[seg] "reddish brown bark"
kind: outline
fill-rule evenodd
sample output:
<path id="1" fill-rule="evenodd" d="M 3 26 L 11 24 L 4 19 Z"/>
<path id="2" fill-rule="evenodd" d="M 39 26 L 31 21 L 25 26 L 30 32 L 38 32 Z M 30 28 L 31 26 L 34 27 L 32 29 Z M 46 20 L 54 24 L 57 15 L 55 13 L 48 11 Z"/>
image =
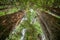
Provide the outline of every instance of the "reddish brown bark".
<path id="1" fill-rule="evenodd" d="M 8 38 L 9 34 L 13 29 L 16 25 L 18 25 L 24 15 L 24 12 L 22 11 L 17 12 L 12 14 L 8 14 L 3 16 L 0 16 L 0 40 L 5 40 L 6 38 L 7 36 Z"/>

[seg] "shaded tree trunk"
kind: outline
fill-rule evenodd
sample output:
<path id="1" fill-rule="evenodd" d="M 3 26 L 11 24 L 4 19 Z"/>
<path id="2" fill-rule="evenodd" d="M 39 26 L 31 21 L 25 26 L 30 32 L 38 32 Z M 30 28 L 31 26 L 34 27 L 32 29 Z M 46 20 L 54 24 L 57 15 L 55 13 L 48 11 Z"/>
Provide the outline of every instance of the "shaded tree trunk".
<path id="1" fill-rule="evenodd" d="M 43 32 L 45 36 L 45 40 L 60 40 L 60 19 L 55 17 L 52 15 L 43 11 L 38 14 L 40 14 L 39 17 L 40 22 Z M 58 14 L 57 12 L 56 14 Z M 56 12 L 56 11 L 55 10 L 55 12 Z"/>
<path id="2" fill-rule="evenodd" d="M 18 25 L 24 15 L 24 12 L 22 11 L 17 12 L 12 14 L 3 15 L 5 16 L 0 16 L 0 40 L 4 40 L 8 37 L 10 33 L 15 27 L 16 26 Z"/>

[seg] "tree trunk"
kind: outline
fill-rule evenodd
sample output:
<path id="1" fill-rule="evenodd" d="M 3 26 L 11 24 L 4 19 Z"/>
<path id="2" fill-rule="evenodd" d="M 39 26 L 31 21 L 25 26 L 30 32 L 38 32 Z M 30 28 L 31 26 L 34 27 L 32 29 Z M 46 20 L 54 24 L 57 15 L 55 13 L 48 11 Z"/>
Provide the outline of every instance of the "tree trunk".
<path id="1" fill-rule="evenodd" d="M 39 15 L 39 18 L 42 29 L 45 36 L 45 40 L 60 40 L 60 19 L 55 17 L 55 16 L 52 15 L 43 11 L 43 13 L 42 11 Z"/>
<path id="2" fill-rule="evenodd" d="M 8 37 L 10 33 L 13 29 L 14 27 L 18 25 L 18 24 L 21 20 L 24 15 L 24 12 L 22 11 L 17 12 L 12 14 L 8 14 L 3 16 L 0 16 L 0 40 L 4 40 Z"/>

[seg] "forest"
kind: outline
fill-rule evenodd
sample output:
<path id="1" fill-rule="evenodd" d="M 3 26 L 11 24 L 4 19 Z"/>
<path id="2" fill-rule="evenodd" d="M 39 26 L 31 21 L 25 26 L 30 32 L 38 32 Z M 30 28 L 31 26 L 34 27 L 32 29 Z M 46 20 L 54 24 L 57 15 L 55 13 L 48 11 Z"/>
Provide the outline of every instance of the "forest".
<path id="1" fill-rule="evenodd" d="M 0 0 L 0 40 L 60 40 L 60 0 Z"/>

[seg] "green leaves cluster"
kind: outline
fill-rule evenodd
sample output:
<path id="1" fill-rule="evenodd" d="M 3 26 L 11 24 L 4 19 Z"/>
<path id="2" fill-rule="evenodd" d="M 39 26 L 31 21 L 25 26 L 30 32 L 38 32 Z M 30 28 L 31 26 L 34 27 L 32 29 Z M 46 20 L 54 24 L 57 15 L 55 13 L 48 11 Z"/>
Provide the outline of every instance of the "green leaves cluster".
<path id="1" fill-rule="evenodd" d="M 33 9 L 29 9 L 31 10 L 28 10 L 26 16 L 24 17 L 28 18 L 22 22 L 24 23 L 21 23 L 20 27 L 22 27 L 22 29 L 26 28 L 27 30 L 25 36 L 25 40 L 37 40 L 38 36 L 38 34 L 41 34 L 42 32 L 41 27 L 40 29 L 40 25 L 36 17 L 37 16 L 35 11 Z M 36 19 L 36 20 L 35 21 L 35 19 Z"/>

